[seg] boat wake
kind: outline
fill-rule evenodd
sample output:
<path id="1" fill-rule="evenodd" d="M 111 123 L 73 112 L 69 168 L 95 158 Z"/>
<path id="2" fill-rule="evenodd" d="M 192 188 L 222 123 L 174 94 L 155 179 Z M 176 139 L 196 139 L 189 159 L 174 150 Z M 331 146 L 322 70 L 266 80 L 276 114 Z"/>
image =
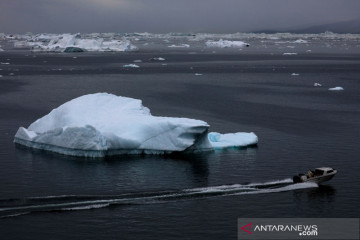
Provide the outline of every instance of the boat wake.
<path id="1" fill-rule="evenodd" d="M 83 195 L 65 195 L 53 196 L 35 197 L 16 199 L 0 199 L 0 218 L 16 217 L 32 213 L 47 212 L 54 212 L 71 211 L 95 209 L 113 206 L 128 205 L 161 203 L 170 201 L 174 201 L 212 197 L 219 197 L 235 195 L 256 194 L 263 194 L 290 191 L 300 189 L 319 187 L 316 183 L 305 183 L 293 184 L 292 179 L 285 179 L 283 180 L 273 181 L 262 183 L 236 184 L 187 189 L 170 191 L 145 192 L 137 193 L 130 193 L 118 195 L 91 195 L 87 196 Z"/>

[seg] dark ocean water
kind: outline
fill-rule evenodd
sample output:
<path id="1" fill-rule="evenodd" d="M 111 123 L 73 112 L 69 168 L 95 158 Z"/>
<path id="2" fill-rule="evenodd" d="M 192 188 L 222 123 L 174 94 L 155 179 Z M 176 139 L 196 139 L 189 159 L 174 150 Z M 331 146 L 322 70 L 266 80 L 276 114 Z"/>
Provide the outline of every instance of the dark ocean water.
<path id="1" fill-rule="evenodd" d="M 168 52 L 160 54 L 166 62 L 149 62 L 145 60 L 160 55 L 154 52 L 84 54 L 53 54 L 45 53 L 29 54 L 22 51 L 0 52 L 0 59 L 12 63 L 1 67 L 0 92 L 0 225 L 1 239 L 237 239 L 237 217 L 359 217 L 359 189 L 360 95 L 360 54 L 322 53 L 292 56 L 252 53 L 232 54 L 227 52 L 215 54 L 205 53 Z M 223 133 L 243 131 L 256 133 L 260 139 L 257 147 L 202 154 L 167 156 L 122 156 L 95 160 L 69 157 L 15 146 L 12 141 L 18 127 L 28 125 L 54 108 L 75 97 L 94 92 L 105 92 L 141 99 L 154 115 L 196 118 L 206 121 L 212 126 L 210 130 Z M 339 170 L 334 179 L 321 186 L 292 184 L 290 178 L 295 174 L 320 166 L 329 166 Z M 125 69 L 120 67 L 137 59 L 143 59 L 139 69 Z M 342 86 L 345 91 L 328 91 L 328 87 Z M 314 82 L 321 83 L 323 87 L 314 87 Z M 199 77 L 193 73 L 203 73 Z"/>

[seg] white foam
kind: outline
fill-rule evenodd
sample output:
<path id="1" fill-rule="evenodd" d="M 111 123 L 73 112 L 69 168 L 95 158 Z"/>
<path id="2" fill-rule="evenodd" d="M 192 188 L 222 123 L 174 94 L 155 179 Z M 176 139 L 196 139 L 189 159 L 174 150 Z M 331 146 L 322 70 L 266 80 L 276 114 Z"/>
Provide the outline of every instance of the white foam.
<path id="1" fill-rule="evenodd" d="M 107 207 L 111 204 L 108 203 L 104 203 L 106 204 L 95 204 L 82 206 L 67 208 L 63 208 L 60 210 L 69 211 L 84 210 L 95 209 Z"/>
<path id="2" fill-rule="evenodd" d="M 283 55 L 297 55 L 297 53 L 292 53 L 288 52 L 290 53 L 283 53 Z"/>

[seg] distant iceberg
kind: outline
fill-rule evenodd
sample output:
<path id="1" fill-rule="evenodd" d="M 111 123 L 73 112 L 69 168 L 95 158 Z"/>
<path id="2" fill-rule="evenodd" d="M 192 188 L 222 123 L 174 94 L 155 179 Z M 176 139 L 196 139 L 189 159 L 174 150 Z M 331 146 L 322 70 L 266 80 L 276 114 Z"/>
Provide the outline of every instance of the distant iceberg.
<path id="1" fill-rule="evenodd" d="M 65 103 L 31 124 L 28 128 L 20 127 L 15 136 L 14 142 L 28 147 L 50 151 L 73 156 L 92 157 L 103 157 L 111 155 L 128 154 L 161 154 L 177 152 L 187 152 L 208 151 L 228 147 L 244 147 L 257 144 L 259 138 L 253 133 L 240 133 L 230 134 L 208 133 L 209 126 L 205 121 L 183 118 L 160 117 L 152 116 L 149 109 L 143 106 L 141 100 L 117 96 L 105 93 L 97 93 L 82 96 Z"/>
<path id="2" fill-rule="evenodd" d="M 344 88 L 339 86 L 338 87 L 330 88 L 327 90 L 334 91 L 340 91 L 344 90 Z"/>
<path id="3" fill-rule="evenodd" d="M 234 41 L 219 39 L 221 40 L 215 41 L 209 40 L 206 42 L 206 46 L 211 47 L 218 47 L 222 48 L 235 47 L 244 47 L 244 46 L 248 47 L 249 45 L 249 44 L 242 41 Z"/>
<path id="4" fill-rule="evenodd" d="M 167 46 L 170 48 L 188 48 L 191 46 L 188 44 L 184 44 L 174 45 L 175 44 Z"/>
<path id="5" fill-rule="evenodd" d="M 98 51 L 102 52 L 107 51 L 131 51 L 137 49 L 137 47 L 131 44 L 130 40 L 112 40 L 114 39 L 106 40 L 98 37 L 90 38 L 82 38 L 80 34 L 41 34 L 33 37 L 24 41 L 19 41 L 14 43 L 14 47 L 24 48 L 25 47 L 30 47 L 34 51 L 62 52 L 75 52 L 71 50 L 76 50 L 76 52 L 84 51 Z"/>
<path id="6" fill-rule="evenodd" d="M 301 39 L 297 39 L 299 40 L 296 40 L 292 43 L 308 43 L 308 41 Z"/>
<path id="7" fill-rule="evenodd" d="M 135 64 L 127 64 L 122 66 L 125 68 L 139 68 L 139 66 Z"/>

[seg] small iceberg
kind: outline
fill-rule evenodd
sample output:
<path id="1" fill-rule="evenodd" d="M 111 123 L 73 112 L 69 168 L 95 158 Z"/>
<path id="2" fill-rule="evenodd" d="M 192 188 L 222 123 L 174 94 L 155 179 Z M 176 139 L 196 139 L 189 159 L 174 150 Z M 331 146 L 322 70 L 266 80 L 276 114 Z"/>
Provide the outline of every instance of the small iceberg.
<path id="1" fill-rule="evenodd" d="M 191 46 L 188 44 L 181 44 L 179 45 L 170 45 L 167 47 L 172 48 L 188 48 Z"/>
<path id="2" fill-rule="evenodd" d="M 258 138 L 253 132 L 249 133 L 240 132 L 236 133 L 221 134 L 216 132 L 211 132 L 208 134 L 208 138 L 212 145 L 214 149 L 221 149 L 235 147 L 244 146 L 248 146 L 253 145 L 258 142 Z"/>
<path id="3" fill-rule="evenodd" d="M 292 53 L 288 52 L 290 53 L 283 53 L 283 55 L 297 55 L 297 53 Z"/>
<path id="4" fill-rule="evenodd" d="M 206 46 L 209 47 L 218 47 L 222 48 L 237 47 L 244 47 L 244 46 L 248 47 L 250 46 L 249 44 L 242 41 L 233 41 L 220 39 L 219 41 L 215 41 L 209 40 L 206 42 Z"/>
<path id="5" fill-rule="evenodd" d="M 327 89 L 329 90 L 332 91 L 340 91 L 344 90 L 344 88 L 339 86 L 336 87 Z"/>
<path id="6" fill-rule="evenodd" d="M 323 85 L 319 83 L 314 83 L 314 87 L 321 87 Z"/>
<path id="7" fill-rule="evenodd" d="M 141 67 L 135 64 L 127 64 L 122 66 L 125 68 L 138 68 Z"/>
<path id="8" fill-rule="evenodd" d="M 28 128 L 19 127 L 13 142 L 32 148 L 45 150 L 67 155 L 86 157 L 102 157 L 123 154 L 165 154 L 177 152 L 187 152 L 210 151 L 230 147 L 244 147 L 257 144 L 259 138 L 253 133 L 236 133 L 230 134 L 208 133 L 209 126 L 205 121 L 185 118 L 162 117 L 152 116 L 149 109 L 143 106 L 141 100 L 118 96 L 106 93 L 96 93 L 82 96 L 67 102 L 52 111 L 48 114 L 32 123 Z"/>
<path id="9" fill-rule="evenodd" d="M 155 58 L 151 58 L 148 60 L 153 61 L 165 61 L 165 58 L 159 57 L 153 57 Z"/>
<path id="10" fill-rule="evenodd" d="M 196 76 L 202 76 L 204 74 L 198 73 L 193 74 Z"/>
<path id="11" fill-rule="evenodd" d="M 308 43 L 308 41 L 301 39 L 297 39 L 299 40 L 296 40 L 292 43 Z"/>
<path id="12" fill-rule="evenodd" d="M 293 76 L 299 76 L 301 74 L 295 73 L 290 74 Z"/>

